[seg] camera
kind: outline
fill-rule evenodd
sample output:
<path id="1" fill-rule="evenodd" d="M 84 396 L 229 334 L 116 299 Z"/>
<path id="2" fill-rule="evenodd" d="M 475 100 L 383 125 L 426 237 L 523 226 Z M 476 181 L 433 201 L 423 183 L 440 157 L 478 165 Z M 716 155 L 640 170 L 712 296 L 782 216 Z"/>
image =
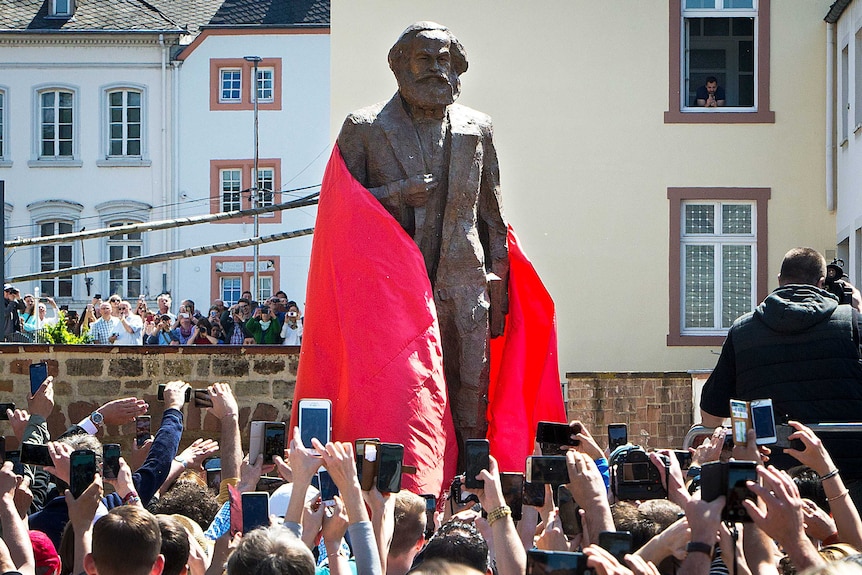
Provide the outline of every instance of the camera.
<path id="1" fill-rule="evenodd" d="M 613 452 L 609 461 L 611 480 L 611 485 L 614 495 L 621 500 L 642 500 L 667 498 L 667 491 L 662 483 L 659 469 L 653 464 L 645 450 L 640 446 L 629 444 L 618 448 Z M 670 460 L 665 456 L 661 454 L 659 456 L 665 466 L 667 476 L 669 476 Z"/>
<path id="2" fill-rule="evenodd" d="M 845 263 L 842 259 L 835 258 L 831 263 L 827 265 L 827 270 L 824 289 L 837 297 L 840 304 L 852 304 L 852 287 L 843 279 L 850 277 L 845 274 L 843 268 Z"/>

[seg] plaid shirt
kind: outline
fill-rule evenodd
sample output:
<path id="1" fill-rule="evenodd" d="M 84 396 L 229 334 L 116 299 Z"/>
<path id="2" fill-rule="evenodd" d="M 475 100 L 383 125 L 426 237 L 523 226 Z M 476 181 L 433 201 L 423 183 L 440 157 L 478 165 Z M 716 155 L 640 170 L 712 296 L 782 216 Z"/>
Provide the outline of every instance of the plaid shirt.
<path id="1" fill-rule="evenodd" d="M 90 325 L 90 335 L 92 336 L 94 344 L 111 345 L 109 338 L 115 331 L 115 327 L 119 322 L 118 318 L 112 318 L 107 321 L 102 318 L 100 318 Z"/>

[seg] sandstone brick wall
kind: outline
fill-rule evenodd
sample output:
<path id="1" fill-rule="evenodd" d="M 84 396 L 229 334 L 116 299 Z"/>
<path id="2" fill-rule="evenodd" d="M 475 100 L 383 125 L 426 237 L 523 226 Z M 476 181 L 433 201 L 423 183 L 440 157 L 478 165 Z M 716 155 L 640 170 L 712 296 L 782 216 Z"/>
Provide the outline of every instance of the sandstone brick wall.
<path id="1" fill-rule="evenodd" d="M 54 377 L 55 409 L 48 422 L 52 438 L 62 434 L 68 426 L 79 421 L 105 402 L 121 397 L 134 396 L 148 400 L 154 433 L 161 421 L 162 405 L 156 398 L 157 384 L 180 379 L 199 389 L 219 380 L 231 384 L 240 406 L 240 426 L 247 445 L 249 422 L 253 420 L 289 420 L 299 357 L 299 347 L 255 346 L 184 347 L 78 346 L 4 346 L 0 347 L 0 402 L 14 402 L 20 408 L 26 408 L 29 389 L 29 364 L 47 360 L 49 374 Z M 200 436 L 219 437 L 217 419 L 188 404 L 184 411 L 185 421 L 184 446 Z M 103 433 L 102 442 L 119 442 L 126 452 L 135 434 L 132 423 L 121 427 L 109 426 Z M 13 449 L 16 442 L 8 423 L 1 423 L 0 433 L 7 436 L 7 449 Z"/>
<path id="2" fill-rule="evenodd" d="M 566 401 L 569 420 L 581 419 L 601 446 L 607 445 L 607 424 L 612 423 L 627 423 L 630 441 L 649 448 L 681 448 L 686 434 L 693 422 L 692 397 L 692 376 L 685 372 L 664 373 L 566 373 L 568 388 Z"/>

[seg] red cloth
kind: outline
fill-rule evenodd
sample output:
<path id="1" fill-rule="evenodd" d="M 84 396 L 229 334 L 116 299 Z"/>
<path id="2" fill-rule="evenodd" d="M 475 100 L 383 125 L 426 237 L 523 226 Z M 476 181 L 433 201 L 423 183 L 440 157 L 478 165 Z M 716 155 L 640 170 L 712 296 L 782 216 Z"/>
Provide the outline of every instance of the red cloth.
<path id="1" fill-rule="evenodd" d="M 297 424 L 297 403 L 304 398 L 328 398 L 333 404 L 333 439 L 344 441 L 378 436 L 382 441 L 404 444 L 404 464 L 417 466 L 417 475 L 403 475 L 403 487 L 413 492 L 439 495 L 455 472 L 457 449 L 442 368 L 442 349 L 431 288 L 423 260 L 417 246 L 385 208 L 350 174 L 336 146 L 327 165 L 320 197 L 310 262 L 304 330 L 290 429 Z"/>
<path id="2" fill-rule="evenodd" d="M 525 472 L 525 458 L 533 453 L 537 421 L 566 422 L 566 412 L 562 394 L 558 367 L 555 310 L 553 300 L 541 281 L 533 266 L 522 250 L 517 237 L 510 225 L 508 235 L 509 257 L 509 308 L 504 335 L 492 340 L 488 413 L 490 450 L 502 472 Z"/>

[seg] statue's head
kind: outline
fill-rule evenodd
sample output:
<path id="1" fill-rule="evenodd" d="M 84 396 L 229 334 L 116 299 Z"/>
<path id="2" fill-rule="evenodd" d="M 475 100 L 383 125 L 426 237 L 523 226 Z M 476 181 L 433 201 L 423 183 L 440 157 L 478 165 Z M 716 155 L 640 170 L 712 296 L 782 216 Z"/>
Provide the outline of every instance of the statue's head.
<path id="1" fill-rule="evenodd" d="M 449 29 L 437 23 L 424 21 L 412 24 L 402 34 L 390 50 L 388 58 L 390 67 L 395 75 L 401 95 L 409 104 L 421 107 L 436 107 L 449 105 L 455 101 L 460 93 L 460 75 L 467 71 L 468 65 L 466 54 L 463 47 Z"/>

